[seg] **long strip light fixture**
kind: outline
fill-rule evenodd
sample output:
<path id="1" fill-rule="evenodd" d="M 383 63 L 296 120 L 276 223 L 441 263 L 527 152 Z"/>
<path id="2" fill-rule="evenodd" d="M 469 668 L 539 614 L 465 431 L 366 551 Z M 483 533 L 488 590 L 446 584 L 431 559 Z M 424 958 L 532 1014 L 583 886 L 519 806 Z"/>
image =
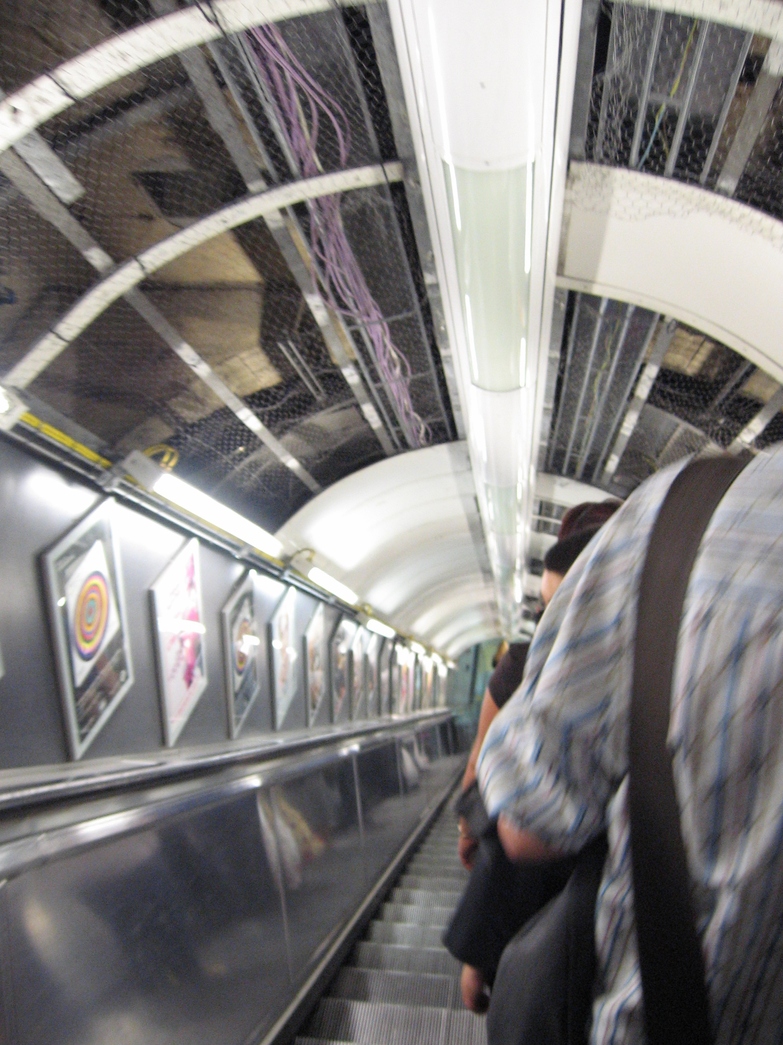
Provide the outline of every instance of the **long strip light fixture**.
<path id="1" fill-rule="evenodd" d="M 532 467 L 538 374 L 542 358 L 541 337 L 557 85 L 561 4 L 551 0 L 390 0 L 390 10 L 442 286 L 446 290 L 448 331 L 454 348 L 476 488 L 494 576 L 502 629 L 509 638 L 522 634 L 525 559 L 534 477 Z"/>
<path id="2" fill-rule="evenodd" d="M 133 451 L 122 463 L 123 469 L 143 487 L 191 515 L 213 526 L 246 545 L 274 559 L 279 558 L 283 549 L 282 542 L 262 528 L 197 488 L 164 470 L 155 462 L 138 451 Z M 313 565 L 306 575 L 314 584 L 353 607 L 360 603 L 357 593 L 322 569 Z M 389 639 L 398 637 L 397 630 L 370 615 L 365 624 L 369 630 Z M 410 650 L 422 656 L 427 654 L 425 647 L 416 642 L 410 642 Z M 5 391 L 0 385 L 0 413 L 7 409 L 8 400 L 3 397 Z M 432 650 L 436 663 L 443 663 L 439 655 Z"/>

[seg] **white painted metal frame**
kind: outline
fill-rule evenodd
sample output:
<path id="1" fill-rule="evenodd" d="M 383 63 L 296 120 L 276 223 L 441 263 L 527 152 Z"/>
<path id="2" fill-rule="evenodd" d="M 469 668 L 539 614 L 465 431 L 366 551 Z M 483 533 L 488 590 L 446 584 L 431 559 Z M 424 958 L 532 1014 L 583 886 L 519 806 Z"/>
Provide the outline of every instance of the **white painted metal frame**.
<path id="1" fill-rule="evenodd" d="M 31 349 L 5 376 L 4 380 L 10 387 L 25 388 L 73 341 L 114 302 L 131 291 L 161 268 L 198 246 L 251 220 L 310 199 L 401 179 L 401 165 L 394 163 L 352 169 L 284 185 L 230 204 L 156 244 L 119 266 L 100 282 L 85 293 L 59 321 L 50 332 L 42 337 Z"/>

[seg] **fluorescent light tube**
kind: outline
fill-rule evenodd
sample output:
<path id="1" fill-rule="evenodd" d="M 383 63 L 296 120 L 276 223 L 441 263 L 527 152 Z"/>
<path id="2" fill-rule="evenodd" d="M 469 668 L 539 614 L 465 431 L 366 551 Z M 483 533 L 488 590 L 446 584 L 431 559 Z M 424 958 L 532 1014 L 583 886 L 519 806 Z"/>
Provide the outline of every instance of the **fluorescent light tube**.
<path id="1" fill-rule="evenodd" d="M 411 642 L 410 647 L 412 651 L 420 656 L 424 656 L 426 653 L 426 649 L 420 644 L 416 642 Z"/>
<path id="2" fill-rule="evenodd" d="M 367 629 L 386 638 L 394 638 L 396 634 L 395 630 L 388 625 L 374 618 L 369 618 L 366 623 Z"/>
<path id="3" fill-rule="evenodd" d="M 282 550 L 282 543 L 266 531 L 210 496 L 171 474 L 163 473 L 155 482 L 151 491 L 186 511 L 269 556 L 277 558 Z"/>
<path id="4" fill-rule="evenodd" d="M 312 567 L 308 573 L 308 578 L 322 588 L 328 591 L 349 604 L 353 605 L 357 603 L 359 598 L 357 594 L 348 587 L 340 582 L 324 571 L 317 567 Z"/>

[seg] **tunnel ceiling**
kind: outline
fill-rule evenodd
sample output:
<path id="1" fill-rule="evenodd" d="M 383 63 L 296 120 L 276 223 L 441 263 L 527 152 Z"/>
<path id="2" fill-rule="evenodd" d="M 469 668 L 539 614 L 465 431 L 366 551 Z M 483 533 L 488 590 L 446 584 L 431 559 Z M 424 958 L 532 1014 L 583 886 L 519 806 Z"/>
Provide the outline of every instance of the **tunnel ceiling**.
<path id="1" fill-rule="evenodd" d="M 274 531 L 316 491 L 388 455 L 452 440 L 457 435 L 405 192 L 398 171 L 381 169 L 375 183 L 310 203 L 302 202 L 240 224 L 171 259 L 98 314 L 23 389 L 32 411 L 112 462 L 158 445 L 177 451 L 177 472 Z M 220 38 L 144 66 L 64 110 L 5 156 L 0 167 L 0 374 L 16 375 L 27 354 L 108 272 L 248 195 L 305 179 L 396 159 L 397 151 L 369 20 L 363 8 L 336 9 L 327 4 L 317 13 Z M 177 9 L 169 0 L 38 0 L 4 6 L 0 36 L 0 85 L 6 95 L 83 52 Z M 238 415 L 244 406 L 302 467 L 297 474 Z M 180 348 L 183 341 L 199 355 L 195 367 Z"/>
<path id="2" fill-rule="evenodd" d="M 135 449 L 166 460 L 183 477 L 271 530 L 318 532 L 317 495 L 343 480 L 399 454 L 464 440 L 464 428 L 386 5 L 342 6 L 319 0 L 290 0 L 290 17 L 261 27 L 262 0 L 202 5 L 153 0 L 7 0 L 0 14 L 0 90 L 10 96 L 49 72 L 66 98 L 0 157 L 0 380 L 18 388 L 35 423 L 17 425 L 29 440 L 57 441 L 58 451 L 106 472 Z M 547 475 L 585 485 L 589 492 L 625 496 L 655 470 L 690 452 L 762 448 L 783 438 L 783 366 L 766 365 L 752 341 L 645 300 L 636 290 L 569 271 L 576 218 L 569 220 L 569 198 L 590 173 L 636 177 L 642 196 L 663 182 L 764 221 L 761 243 L 779 242 L 783 213 L 783 48 L 737 15 L 729 25 L 689 16 L 721 5 L 679 3 L 679 11 L 584 0 L 569 155 L 571 162 L 541 430 L 529 570 L 534 579 L 568 501 L 586 488 L 545 486 Z M 474 502 L 452 499 L 476 577 L 474 590 L 451 583 L 449 599 L 482 602 L 469 634 L 481 637 L 496 628 Z M 139 40 L 157 18 L 191 29 L 144 45 L 154 60 L 122 58 L 116 73 L 78 66 L 73 60 L 115 40 Z M 741 295 L 746 258 L 715 253 L 706 261 L 728 268 Z M 410 612 L 409 626 L 431 619 L 434 603 Z"/>

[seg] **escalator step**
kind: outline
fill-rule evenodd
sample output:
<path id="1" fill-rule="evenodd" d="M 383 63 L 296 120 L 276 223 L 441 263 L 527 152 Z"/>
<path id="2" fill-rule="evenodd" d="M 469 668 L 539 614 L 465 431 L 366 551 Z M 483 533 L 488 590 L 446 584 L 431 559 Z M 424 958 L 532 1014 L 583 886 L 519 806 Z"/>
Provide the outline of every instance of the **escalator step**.
<path id="1" fill-rule="evenodd" d="M 385 1045 L 485 1045 L 485 1020 L 470 1013 L 425 1006 L 407 1007 L 403 1005 L 374 1002 L 351 1001 L 339 998 L 323 998 L 308 1027 L 308 1034 L 316 1038 L 345 1042 L 357 1042 L 366 1045 L 381 1042 Z"/>
<path id="2" fill-rule="evenodd" d="M 457 860 L 450 864 L 444 860 L 432 860 L 414 857 L 408 865 L 407 870 L 409 875 L 434 875 L 439 876 L 446 875 L 452 878 L 460 878 L 467 882 L 467 872 L 462 868 L 462 864 Z"/>
<path id="3" fill-rule="evenodd" d="M 367 939 L 373 942 L 395 944 L 411 947 L 427 947 L 436 948 L 441 946 L 441 938 L 444 931 L 439 927 L 435 927 L 378 921 L 374 921 L 370 923 Z"/>
<path id="4" fill-rule="evenodd" d="M 449 976 L 416 974 L 396 971 L 370 970 L 347 967 L 342 969 L 329 989 L 329 996 L 353 1000 L 380 1002 L 407 1005 L 420 1005 L 443 1008 L 456 1008 L 462 1005 L 458 981 Z"/>
<path id="5" fill-rule="evenodd" d="M 451 907 L 455 907 L 462 895 L 462 890 L 447 891 L 443 890 L 408 889 L 395 886 L 390 898 L 391 902 L 402 904 Z"/>
<path id="6" fill-rule="evenodd" d="M 398 888 L 423 889 L 439 891 L 454 891 L 461 892 L 464 887 L 465 883 L 462 879 L 442 872 L 437 875 L 424 875 L 405 872 L 397 882 Z"/>
<path id="7" fill-rule="evenodd" d="M 356 967 L 381 969 L 426 974 L 443 974 L 458 978 L 460 971 L 460 964 L 443 948 L 423 948 L 413 949 L 401 945 L 385 944 L 369 941 L 361 941 L 355 946 L 350 962 Z"/>
<path id="8" fill-rule="evenodd" d="M 433 926 L 444 928 L 448 925 L 452 914 L 451 908 L 443 907 L 423 907 L 419 905 L 409 905 L 387 902 L 382 905 L 379 915 L 380 920 L 387 922 L 394 922 Z"/>

